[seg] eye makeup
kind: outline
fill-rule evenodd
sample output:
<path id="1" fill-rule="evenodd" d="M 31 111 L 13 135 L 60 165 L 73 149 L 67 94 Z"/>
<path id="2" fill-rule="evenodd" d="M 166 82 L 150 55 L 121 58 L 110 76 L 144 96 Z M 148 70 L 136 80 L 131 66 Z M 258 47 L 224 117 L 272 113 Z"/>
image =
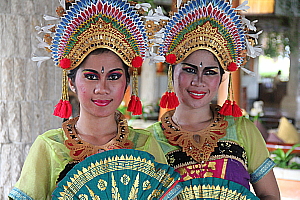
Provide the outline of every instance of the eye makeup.
<path id="1" fill-rule="evenodd" d="M 90 80 L 98 80 L 99 78 L 99 74 L 96 70 L 90 69 L 84 69 L 82 72 L 85 78 L 89 79 Z"/>
<path id="2" fill-rule="evenodd" d="M 124 73 L 122 69 L 120 68 L 115 68 L 117 69 L 110 70 L 107 75 L 109 81 L 110 80 L 118 80 L 121 76 L 122 78 L 123 73 Z"/>

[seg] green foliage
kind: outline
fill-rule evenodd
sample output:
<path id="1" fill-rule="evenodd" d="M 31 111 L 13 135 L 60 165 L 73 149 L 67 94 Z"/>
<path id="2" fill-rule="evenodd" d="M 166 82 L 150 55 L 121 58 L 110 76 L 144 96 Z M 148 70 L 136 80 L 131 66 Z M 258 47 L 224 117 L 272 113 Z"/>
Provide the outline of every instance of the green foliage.
<path id="1" fill-rule="evenodd" d="M 289 53 L 289 39 L 283 36 L 285 35 L 274 32 L 268 32 L 266 38 L 267 38 L 266 47 L 264 47 L 264 54 L 268 57 L 272 58 L 276 58 L 279 56 L 288 57 Z"/>
<path id="2" fill-rule="evenodd" d="M 296 154 L 292 154 L 292 152 L 296 147 L 300 147 L 300 143 L 298 144 L 293 145 L 291 149 L 289 149 L 286 153 L 281 149 L 277 149 L 271 153 L 276 156 L 274 157 L 273 158 L 273 159 L 277 167 L 283 168 L 296 169 L 300 169 L 300 164 L 296 163 L 297 162 L 290 163 L 290 161 L 294 156 L 295 158 Z"/>

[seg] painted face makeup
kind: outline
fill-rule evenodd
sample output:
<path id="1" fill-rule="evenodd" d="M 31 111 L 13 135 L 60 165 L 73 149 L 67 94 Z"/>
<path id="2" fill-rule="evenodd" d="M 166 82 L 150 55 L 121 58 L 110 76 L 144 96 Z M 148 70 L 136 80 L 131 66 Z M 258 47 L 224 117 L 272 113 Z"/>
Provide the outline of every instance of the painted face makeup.
<path id="1" fill-rule="evenodd" d="M 114 113 L 121 103 L 123 99 L 126 87 L 126 77 L 122 61 L 120 59 L 117 55 L 111 52 L 107 52 L 97 55 L 89 55 L 85 61 L 77 72 L 75 83 L 77 89 L 77 93 L 80 104 L 80 111 L 81 115 L 86 114 L 97 116 L 106 116 Z"/>
<path id="2" fill-rule="evenodd" d="M 198 51 L 194 52 L 182 63 L 176 66 L 174 72 L 174 88 L 182 106 L 186 106 L 196 108 L 206 105 L 208 105 L 217 93 L 219 87 L 220 77 L 221 79 L 219 64 L 214 58 L 213 54 L 207 51 L 203 50 Z"/>

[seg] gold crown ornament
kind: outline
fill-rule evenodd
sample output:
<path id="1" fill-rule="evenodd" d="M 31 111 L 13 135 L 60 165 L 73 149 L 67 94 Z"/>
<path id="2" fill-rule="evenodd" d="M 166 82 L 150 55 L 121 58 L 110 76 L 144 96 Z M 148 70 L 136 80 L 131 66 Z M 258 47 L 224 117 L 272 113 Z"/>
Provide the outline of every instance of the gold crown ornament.
<path id="1" fill-rule="evenodd" d="M 251 36 L 257 38 L 258 34 L 248 34 L 249 29 L 257 31 L 252 23 L 245 23 L 247 20 L 238 13 L 238 10 L 243 10 L 247 8 L 246 3 L 241 4 L 238 8 L 233 8 L 231 4 L 225 0 L 192 0 L 187 2 L 179 8 L 177 12 L 174 12 L 165 26 L 164 43 L 160 45 L 158 52 L 160 56 L 165 56 L 166 62 L 170 64 L 168 74 L 172 76 L 171 65 L 180 63 L 192 53 L 197 50 L 207 50 L 212 53 L 218 60 L 222 68 L 227 72 L 233 72 L 246 63 L 246 51 L 248 56 L 254 57 L 258 55 L 261 50 L 259 47 L 253 47 L 248 40 Z M 228 98 L 220 111 L 222 115 L 231 115 L 237 117 L 242 115 L 241 109 L 238 107 L 233 99 L 232 88 L 231 73 L 230 73 Z M 171 109 L 177 107 L 179 103 L 175 93 L 174 94 L 172 83 L 172 78 L 168 77 L 168 90 L 163 96 L 160 103 L 161 107 Z M 250 71 L 249 70 L 242 68 L 246 71 Z"/>
<path id="2" fill-rule="evenodd" d="M 99 48 L 105 48 L 110 50 L 119 56 L 126 65 L 133 68 L 133 83 L 131 100 L 129 101 L 128 111 L 133 112 L 133 116 L 142 114 L 142 107 L 141 102 L 138 96 L 137 81 L 137 68 L 141 67 L 148 48 L 148 39 L 142 18 L 132 5 L 125 0 L 69 0 L 56 9 L 61 21 L 55 25 L 56 29 L 52 34 L 52 41 L 50 46 L 48 41 L 46 47 L 51 50 L 52 55 L 55 65 L 63 69 L 62 96 L 54 111 L 54 115 L 63 118 L 69 118 L 72 110 L 68 95 L 67 76 L 67 71 L 78 67 L 91 52 Z"/>

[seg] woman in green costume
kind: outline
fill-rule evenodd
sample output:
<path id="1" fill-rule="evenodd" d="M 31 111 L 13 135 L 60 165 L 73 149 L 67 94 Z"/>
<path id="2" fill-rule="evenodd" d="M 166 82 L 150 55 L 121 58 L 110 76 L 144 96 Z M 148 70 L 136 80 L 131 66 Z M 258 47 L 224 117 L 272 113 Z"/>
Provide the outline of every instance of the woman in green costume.
<path id="1" fill-rule="evenodd" d="M 170 166 L 180 173 L 183 190 L 177 198 L 182 199 L 280 199 L 278 187 L 272 170 L 274 163 L 270 158 L 264 141 L 260 133 L 252 122 L 242 116 L 241 110 L 233 100 L 231 74 L 244 64 L 244 56 L 248 50 L 248 56 L 255 57 L 259 49 L 250 45 L 249 36 L 245 30 L 254 30 L 253 24 L 248 21 L 248 26 L 243 24 L 240 15 L 235 11 L 245 7 L 233 8 L 228 1 L 192 0 L 181 6 L 178 11 L 173 14 L 165 28 L 164 44 L 159 48 L 160 55 L 166 56 L 166 62 L 170 64 L 169 71 L 170 78 L 168 90 L 161 100 L 161 106 L 171 109 L 176 107 L 176 109 L 167 112 L 161 117 L 161 121 L 154 124 L 147 129 L 155 135 L 162 148 Z M 217 93 L 225 73 L 229 75 L 229 95 L 223 107 L 211 104 Z M 250 190 L 250 182 L 256 195 L 256 197 Z"/>
<path id="2" fill-rule="evenodd" d="M 55 64 L 63 69 L 63 93 L 62 98 L 55 108 L 54 115 L 66 119 L 61 128 L 48 131 L 37 137 L 31 148 L 22 170 L 20 178 L 9 195 L 10 199 L 50 199 L 52 193 L 56 187 L 58 182 L 64 178 L 70 169 L 88 157 L 101 152 L 116 149 L 132 149 L 145 151 L 153 155 L 158 163 L 166 163 L 165 158 L 156 140 L 146 131 L 129 127 L 123 114 L 116 110 L 123 99 L 125 91 L 130 81 L 129 68 L 133 68 L 133 91 L 129 109 L 135 114 L 141 114 L 141 105 L 137 94 L 136 81 L 137 68 L 141 66 L 147 49 L 147 38 L 142 21 L 134 9 L 125 1 L 75 1 L 71 4 L 67 2 L 66 11 L 61 7 L 57 9 L 61 20 L 53 34 L 51 49 Z M 77 95 L 80 105 L 80 116 L 68 120 L 72 109 L 68 100 L 68 84 L 73 92 Z"/>

